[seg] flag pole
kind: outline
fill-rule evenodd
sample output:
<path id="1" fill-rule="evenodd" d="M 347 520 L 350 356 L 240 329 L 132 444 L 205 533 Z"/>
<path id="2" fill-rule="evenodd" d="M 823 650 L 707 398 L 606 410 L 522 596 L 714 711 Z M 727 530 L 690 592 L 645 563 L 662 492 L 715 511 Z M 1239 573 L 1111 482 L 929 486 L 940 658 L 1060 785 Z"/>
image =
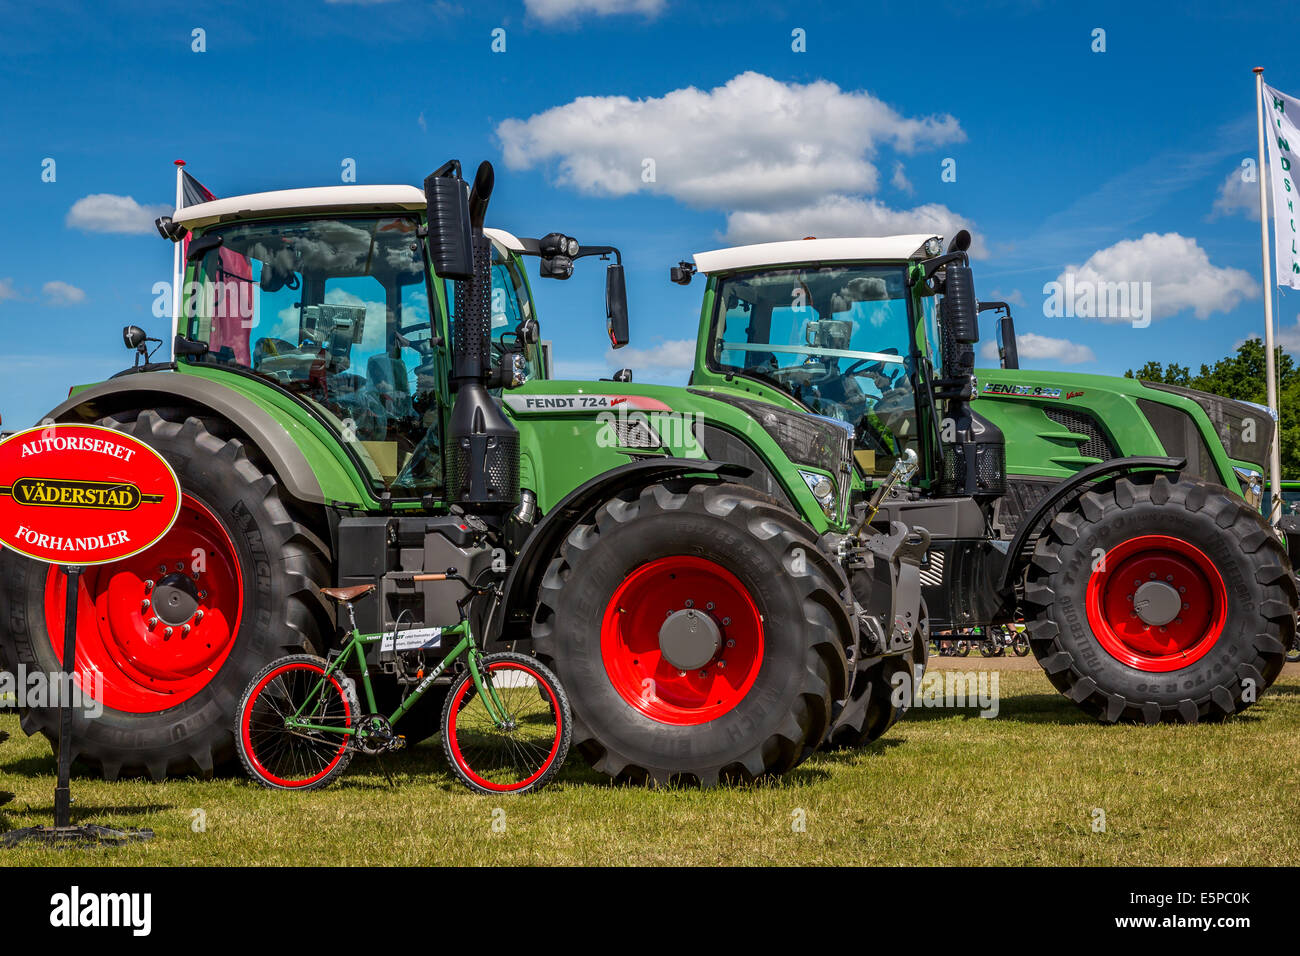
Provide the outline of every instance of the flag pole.
<path id="1" fill-rule="evenodd" d="M 179 319 L 181 310 L 183 277 L 182 242 L 174 242 L 173 280 L 172 285 L 172 330 L 168 339 L 169 361 L 175 362 L 175 339 L 180 327 Z M 173 161 L 176 168 L 176 190 L 175 209 L 179 210 L 183 204 L 183 169 L 186 163 L 180 159 Z"/>
<path id="2" fill-rule="evenodd" d="M 1259 157 L 1258 171 L 1265 317 L 1266 377 L 1266 403 L 1275 418 L 1272 443 L 1270 451 L 1269 499 L 1266 503 L 1270 523 L 1276 525 L 1280 515 L 1281 491 L 1280 439 L 1281 425 L 1276 378 L 1271 265 L 1269 246 L 1267 189 L 1265 179 L 1265 142 L 1263 96 L 1263 67 L 1253 69 L 1256 79 L 1257 132 Z"/>

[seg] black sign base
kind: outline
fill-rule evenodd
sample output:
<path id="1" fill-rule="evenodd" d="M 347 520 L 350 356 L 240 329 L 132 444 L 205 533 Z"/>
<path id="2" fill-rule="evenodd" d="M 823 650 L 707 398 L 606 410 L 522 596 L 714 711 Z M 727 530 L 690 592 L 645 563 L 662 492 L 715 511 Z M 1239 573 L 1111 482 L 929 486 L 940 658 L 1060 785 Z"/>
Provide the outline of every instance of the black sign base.
<path id="1" fill-rule="evenodd" d="M 68 846 L 99 845 L 115 845 L 151 839 L 155 834 L 149 829 L 116 829 L 92 824 L 72 825 L 70 819 L 70 774 L 72 758 L 72 732 L 73 726 L 71 702 L 60 699 L 59 708 L 60 728 L 54 801 L 54 827 L 38 826 L 7 832 L 2 837 L 5 849 L 27 842 L 39 842 Z M 75 653 L 79 579 L 82 568 L 78 566 L 61 566 L 65 579 L 65 621 L 63 671 L 66 679 L 62 686 L 70 688 L 75 670 Z"/>
<path id="2" fill-rule="evenodd" d="M 118 845 L 152 839 L 155 833 L 150 829 L 117 829 L 93 824 L 51 827 L 39 826 L 20 829 L 3 834 L 3 844 L 7 849 L 23 843 L 45 843 L 69 847 L 96 845 Z"/>

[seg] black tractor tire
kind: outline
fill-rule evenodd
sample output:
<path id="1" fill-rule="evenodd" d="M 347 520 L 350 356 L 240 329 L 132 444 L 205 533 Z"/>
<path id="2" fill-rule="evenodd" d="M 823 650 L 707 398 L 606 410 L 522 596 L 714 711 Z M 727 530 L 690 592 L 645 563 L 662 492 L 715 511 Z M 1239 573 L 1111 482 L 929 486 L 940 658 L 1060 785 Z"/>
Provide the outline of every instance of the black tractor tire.
<path id="1" fill-rule="evenodd" d="M 575 525 L 543 576 L 532 626 L 534 651 L 557 675 L 569 694 L 574 714 L 574 744 L 595 769 L 616 779 L 658 785 L 676 782 L 705 786 L 779 775 L 794 768 L 820 745 L 831 720 L 833 702 L 848 696 L 850 683 L 846 652 L 855 638 L 846 602 L 848 583 L 838 565 L 819 550 L 814 534 L 800 519 L 755 490 L 733 484 L 676 480 L 624 492 Z M 735 684 L 728 710 L 703 720 L 709 697 L 687 720 L 665 713 L 668 692 L 689 691 L 687 671 L 671 667 L 640 708 L 630 701 L 635 681 L 616 686 L 614 674 L 632 673 L 641 659 L 611 637 L 612 632 L 654 644 L 649 653 L 662 663 L 669 660 L 661 638 L 669 615 L 704 606 L 707 615 L 728 614 L 740 603 L 747 607 L 745 620 L 762 621 L 745 633 L 727 617 L 720 622 L 720 660 L 732 655 L 737 663 L 726 674 Z M 714 581 L 731 580 L 732 590 L 694 583 L 686 570 L 679 577 L 671 570 L 692 561 L 715 569 Z M 644 595 L 634 589 L 640 579 L 663 585 Z M 761 654 L 756 642 L 741 635 L 761 634 Z M 747 686 L 739 674 L 753 677 Z"/>
<path id="2" fill-rule="evenodd" d="M 850 698 L 838 712 L 824 744 L 828 749 L 853 748 L 865 746 L 879 739 L 906 714 L 928 666 L 930 645 L 927 610 L 922 601 L 911 652 L 905 655 L 865 661 L 855 676 Z"/>
<path id="3" fill-rule="evenodd" d="M 1297 592 L 1284 548 L 1261 516 L 1226 488 L 1187 476 L 1160 474 L 1128 475 L 1086 492 L 1056 515 L 1037 541 L 1025 582 L 1031 648 L 1054 686 L 1088 714 L 1104 722 L 1183 723 L 1222 719 L 1243 710 L 1276 679 L 1295 635 Z M 1156 613 L 1180 615 L 1163 624 Z"/>
<path id="4" fill-rule="evenodd" d="M 73 756 L 98 769 L 106 779 L 147 774 L 156 780 L 196 772 L 205 776 L 235 756 L 231 717 L 250 678 L 271 661 L 292 653 L 321 653 L 330 624 L 332 610 L 318 590 L 329 582 L 329 547 L 287 504 L 277 480 L 249 454 L 256 453 L 239 438 L 226 435 L 221 421 L 206 421 L 178 409 L 122 411 L 97 423 L 133 435 L 159 452 L 175 469 L 184 495 L 201 505 L 208 515 L 194 520 L 214 520 L 230 541 L 242 580 L 242 591 L 227 598 L 239 612 L 239 626 L 227 640 L 228 652 L 206 684 L 176 705 L 168 705 L 156 690 L 140 685 L 145 702 L 132 710 L 104 706 L 102 715 L 92 719 L 83 707 L 73 710 Z M 8 625 L 0 642 L 4 666 L 51 673 L 61 669 L 62 634 L 50 635 L 45 614 L 47 567 L 5 551 L 0 554 L 0 618 Z M 43 733 L 57 749 L 57 709 L 29 708 L 19 711 L 26 734 Z M 144 554 L 188 558 L 167 553 L 190 513 L 188 504 L 167 536 Z M 81 639 L 85 627 L 99 627 L 94 613 L 79 615 L 79 657 L 94 644 Z M 88 568 L 81 580 L 87 591 L 97 580 Z"/>

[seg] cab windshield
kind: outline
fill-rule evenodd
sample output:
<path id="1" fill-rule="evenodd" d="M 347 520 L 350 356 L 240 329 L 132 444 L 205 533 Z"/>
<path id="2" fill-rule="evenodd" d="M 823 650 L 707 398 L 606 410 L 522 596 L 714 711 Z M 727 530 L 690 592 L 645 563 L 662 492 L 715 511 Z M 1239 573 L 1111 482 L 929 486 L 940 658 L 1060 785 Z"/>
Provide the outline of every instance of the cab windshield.
<path id="1" fill-rule="evenodd" d="M 307 401 L 337 432 L 370 473 L 375 488 L 405 497 L 439 492 L 442 485 L 438 340 L 430 310 L 423 256 L 413 217 L 342 217 L 238 223 L 209 230 L 196 242 L 218 243 L 196 257 L 183 315 L 187 337 L 208 346 L 203 362 L 239 366 L 264 376 Z"/>
<path id="2" fill-rule="evenodd" d="M 761 380 L 789 394 L 816 413 L 841 420 L 854 427 L 858 463 L 871 475 L 885 474 L 903 449 L 916 443 L 916 405 L 912 387 L 912 326 L 904 266 L 833 265 L 763 270 L 729 275 L 717 281 L 710 357 L 717 369 Z"/>

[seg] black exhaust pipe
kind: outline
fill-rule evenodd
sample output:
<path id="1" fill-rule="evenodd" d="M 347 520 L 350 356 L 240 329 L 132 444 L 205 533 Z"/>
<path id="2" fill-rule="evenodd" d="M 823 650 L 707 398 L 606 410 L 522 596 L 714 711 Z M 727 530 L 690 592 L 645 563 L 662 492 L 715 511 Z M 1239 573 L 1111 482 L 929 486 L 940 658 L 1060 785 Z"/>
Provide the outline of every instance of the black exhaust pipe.
<path id="1" fill-rule="evenodd" d="M 492 247 L 482 228 L 495 177 L 491 163 L 481 163 L 468 198 L 472 277 L 455 282 L 454 364 L 451 385 L 455 393 L 444 460 L 448 502 L 479 512 L 505 512 L 518 503 L 520 450 L 518 430 L 507 420 L 486 387 L 491 367 L 491 283 Z"/>

